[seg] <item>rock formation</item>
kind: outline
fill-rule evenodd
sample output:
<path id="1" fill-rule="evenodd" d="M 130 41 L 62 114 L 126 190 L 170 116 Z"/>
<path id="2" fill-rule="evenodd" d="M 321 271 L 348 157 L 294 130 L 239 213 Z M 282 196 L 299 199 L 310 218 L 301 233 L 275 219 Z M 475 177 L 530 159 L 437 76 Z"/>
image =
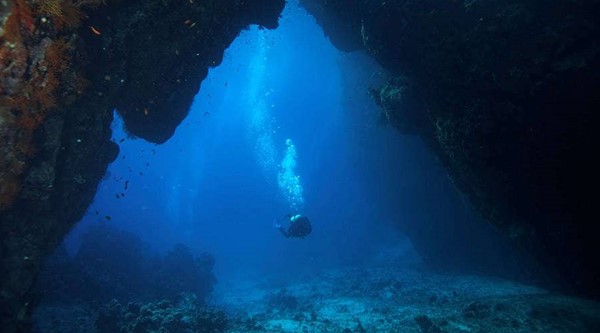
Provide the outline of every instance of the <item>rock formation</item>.
<path id="1" fill-rule="evenodd" d="M 221 62 L 223 52 L 242 29 L 253 23 L 274 29 L 284 5 L 284 0 L 191 0 L 187 1 L 49 0 L 11 0 L 0 3 L 0 204 L 0 324 L 4 333 L 29 331 L 29 316 L 36 301 L 30 290 L 43 258 L 55 248 L 74 224 L 83 216 L 109 163 L 118 156 L 118 147 L 112 140 L 110 127 L 115 107 L 124 118 L 128 132 L 152 142 L 163 142 L 170 137 L 179 123 L 183 119 L 209 68 Z"/>
<path id="2" fill-rule="evenodd" d="M 598 182 L 598 162 L 593 153 L 599 149 L 594 136 L 599 118 L 600 30 L 596 13 L 600 12 L 600 2 L 596 0 L 518 1 L 510 0 L 474 1 L 409 0 L 301 0 L 302 4 L 313 14 L 333 43 L 341 50 L 364 50 L 388 70 L 392 77 L 387 85 L 371 90 L 374 99 L 381 106 L 383 118 L 403 133 L 420 135 L 436 154 L 456 186 L 466 195 L 484 219 L 510 237 L 515 244 L 540 262 L 548 280 L 589 296 L 600 296 L 600 263 L 594 255 L 600 250 L 592 190 Z M 468 243 L 470 235 L 460 225 L 456 234 L 442 232 L 433 226 L 404 224 L 404 229 L 419 251 L 438 263 L 454 260 L 450 251 L 438 251 L 459 241 Z"/>

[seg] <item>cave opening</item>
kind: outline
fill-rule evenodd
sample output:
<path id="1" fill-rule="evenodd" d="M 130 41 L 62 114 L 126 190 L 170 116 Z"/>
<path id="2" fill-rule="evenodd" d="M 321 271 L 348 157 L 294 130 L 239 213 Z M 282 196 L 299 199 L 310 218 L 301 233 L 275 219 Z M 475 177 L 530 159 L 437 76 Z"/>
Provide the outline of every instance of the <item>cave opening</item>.
<path id="1" fill-rule="evenodd" d="M 383 84 L 386 72 L 362 52 L 344 53 L 334 48 L 310 14 L 296 4 L 288 4 L 275 31 L 254 26 L 242 32 L 225 52 L 223 62 L 209 72 L 193 102 L 190 112 L 167 143 L 154 144 L 130 135 L 117 111 L 113 125 L 113 141 L 120 143 L 120 155 L 111 165 L 88 212 L 64 243 L 66 252 L 75 257 L 85 234 L 99 224 L 120 228 L 138 236 L 154 251 L 166 253 L 177 243 L 183 243 L 195 253 L 210 252 L 216 259 L 215 273 L 224 282 L 241 274 L 260 276 L 267 274 L 284 278 L 346 264 L 367 261 L 383 249 L 396 248 L 412 263 L 419 260 L 408 239 L 398 230 L 396 221 L 410 218 L 421 223 L 444 216 L 460 219 L 474 219 L 471 209 L 455 191 L 434 159 L 418 137 L 401 135 L 390 126 L 368 92 L 368 87 Z M 308 239 L 298 241 L 284 239 L 272 225 L 289 212 L 310 216 L 314 232 Z M 428 196 L 433 196 L 440 209 L 424 215 Z"/>
<path id="2" fill-rule="evenodd" d="M 78 330 L 105 332 L 143 322 L 143 311 L 167 318 L 170 311 L 181 313 L 177 325 L 162 319 L 151 323 L 178 333 L 182 328 L 215 326 L 215 333 L 228 330 L 293 332 L 334 330 L 392 332 L 408 327 L 421 332 L 461 331 L 465 327 L 485 328 L 498 323 L 491 311 L 521 312 L 521 297 L 513 309 L 501 297 L 546 294 L 536 286 L 536 268 L 481 218 L 448 177 L 443 167 L 420 137 L 398 133 L 367 91 L 386 84 L 388 73 L 363 52 L 341 52 L 333 46 L 313 17 L 295 2 L 288 2 L 277 29 L 267 30 L 253 26 L 242 32 L 225 52 L 222 63 L 210 70 L 185 119 L 167 142 L 152 144 L 129 134 L 120 115 L 115 111 L 112 140 L 120 145 L 120 153 L 107 172 L 87 213 L 47 262 L 36 287 L 44 295 L 34 317 L 38 332 Z M 285 239 L 274 226 L 287 214 L 305 214 L 312 221 L 312 233 L 303 239 Z M 435 308 L 449 314 L 458 305 L 462 319 L 448 324 L 435 316 Z M 198 305 L 217 308 L 204 317 L 184 312 Z M 478 300 L 499 297 L 485 304 Z M 510 279 L 488 278 L 484 274 Z"/>

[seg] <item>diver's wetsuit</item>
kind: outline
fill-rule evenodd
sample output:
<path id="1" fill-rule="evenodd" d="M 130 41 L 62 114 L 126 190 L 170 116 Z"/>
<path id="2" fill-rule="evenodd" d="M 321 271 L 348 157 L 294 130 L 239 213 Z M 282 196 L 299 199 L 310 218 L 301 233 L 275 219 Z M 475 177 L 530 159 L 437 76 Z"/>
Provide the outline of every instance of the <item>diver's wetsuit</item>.
<path id="1" fill-rule="evenodd" d="M 284 237 L 289 238 L 297 237 L 302 238 L 308 235 L 312 232 L 312 227 L 308 218 L 304 216 L 298 215 L 292 216 L 288 215 L 287 217 L 290 223 L 287 229 L 280 225 L 278 227 L 279 230 Z"/>

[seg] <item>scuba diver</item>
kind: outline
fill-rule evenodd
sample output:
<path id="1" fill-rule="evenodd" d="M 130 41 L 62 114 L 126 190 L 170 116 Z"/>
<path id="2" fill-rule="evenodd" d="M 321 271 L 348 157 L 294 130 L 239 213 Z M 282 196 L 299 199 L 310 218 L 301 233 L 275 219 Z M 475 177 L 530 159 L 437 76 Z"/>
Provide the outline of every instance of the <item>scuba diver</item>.
<path id="1" fill-rule="evenodd" d="M 274 225 L 276 229 L 278 229 L 284 237 L 289 238 L 303 238 L 308 235 L 312 232 L 312 227 L 310 222 L 308 218 L 299 214 L 294 215 L 288 214 L 281 218 L 279 222 Z M 284 227 L 283 222 L 290 224 L 286 228 Z"/>

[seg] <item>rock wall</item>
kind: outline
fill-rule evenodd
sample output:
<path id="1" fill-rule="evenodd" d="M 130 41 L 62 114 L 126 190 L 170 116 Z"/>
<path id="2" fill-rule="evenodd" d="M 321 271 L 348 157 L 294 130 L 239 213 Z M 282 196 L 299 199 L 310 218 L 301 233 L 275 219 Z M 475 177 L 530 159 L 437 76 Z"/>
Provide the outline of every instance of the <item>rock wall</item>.
<path id="1" fill-rule="evenodd" d="M 301 0 L 302 4 L 314 15 L 334 44 L 343 50 L 363 49 L 388 70 L 393 77 L 386 86 L 371 90 L 372 95 L 381 107 L 383 118 L 404 133 L 420 135 L 434 151 L 456 185 L 471 201 L 484 219 L 511 238 L 513 242 L 542 265 L 547 282 L 557 283 L 588 296 L 600 297 L 600 264 L 594 255 L 600 248 L 596 239 L 600 228 L 596 222 L 593 190 L 598 181 L 598 163 L 594 155 L 598 148 L 595 132 L 599 118 L 600 30 L 596 13 L 600 12 L 600 0 L 521 1 L 505 0 L 478 1 L 408 0 Z M 469 242 L 469 232 L 443 233 L 435 226 L 402 224 L 417 248 L 439 263 L 455 260 L 451 251 L 438 251 L 443 243 Z M 440 239 L 433 247 L 431 238 Z"/>
<path id="2" fill-rule="evenodd" d="M 110 127 L 115 107 L 124 118 L 127 128 L 132 134 L 154 142 L 162 142 L 169 138 L 185 115 L 209 67 L 219 65 L 224 51 L 241 30 L 251 23 L 274 29 L 284 4 L 283 0 L 104 1 L 100 0 L 11 0 L 0 3 L 0 188 L 0 324 L 4 333 L 25 332 L 30 330 L 29 318 L 36 301 L 30 291 L 42 261 L 60 242 L 68 231 L 84 214 L 108 165 L 118 154 L 118 147 L 111 139 Z"/>

